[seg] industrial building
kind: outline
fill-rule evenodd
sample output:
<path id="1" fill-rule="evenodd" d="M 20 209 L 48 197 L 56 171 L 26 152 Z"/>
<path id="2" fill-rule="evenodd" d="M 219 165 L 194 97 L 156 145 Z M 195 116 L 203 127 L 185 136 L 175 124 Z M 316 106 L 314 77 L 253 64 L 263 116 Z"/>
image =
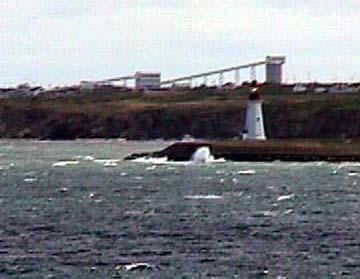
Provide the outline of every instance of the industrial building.
<path id="1" fill-rule="evenodd" d="M 139 71 L 132 75 L 123 76 L 109 79 L 102 80 L 97 82 L 99 84 L 106 84 L 114 82 L 123 82 L 125 87 L 128 80 L 135 80 L 135 88 L 138 90 L 156 90 L 164 86 L 176 87 L 180 84 L 189 84 L 191 86 L 196 79 L 201 79 L 203 85 L 207 86 L 209 76 L 218 80 L 218 87 L 222 88 L 224 84 L 224 74 L 232 72 L 234 73 L 234 79 L 232 83 L 236 86 L 241 83 L 240 70 L 250 69 L 250 81 L 256 80 L 256 67 L 265 66 L 265 82 L 273 84 L 282 84 L 282 67 L 286 60 L 285 56 L 268 56 L 263 60 L 231 67 L 208 71 L 165 80 L 161 80 L 161 72 L 143 72 Z"/>
<path id="2" fill-rule="evenodd" d="M 192 85 L 192 81 L 199 78 L 204 80 L 203 84 L 206 85 L 208 76 L 218 75 L 218 86 L 221 87 L 223 86 L 224 78 L 224 74 L 230 72 L 234 72 L 234 77 L 235 85 L 240 84 L 240 70 L 246 69 L 250 69 L 250 81 L 256 80 L 256 73 L 255 68 L 261 66 L 265 65 L 266 75 L 265 82 L 273 84 L 282 84 L 282 67 L 286 60 L 285 56 L 267 56 L 264 60 L 246 64 L 215 70 L 180 77 L 167 80 L 161 81 L 161 85 L 171 85 L 173 86 L 180 82 L 181 83 L 186 82 Z"/>
<path id="3" fill-rule="evenodd" d="M 266 59 L 266 81 L 267 83 L 280 84 L 282 83 L 282 66 L 285 62 L 285 56 L 267 56 Z"/>
<path id="4" fill-rule="evenodd" d="M 135 73 L 135 88 L 139 90 L 155 90 L 160 88 L 161 78 L 161 73 L 151 73 L 139 72 L 139 71 Z"/>

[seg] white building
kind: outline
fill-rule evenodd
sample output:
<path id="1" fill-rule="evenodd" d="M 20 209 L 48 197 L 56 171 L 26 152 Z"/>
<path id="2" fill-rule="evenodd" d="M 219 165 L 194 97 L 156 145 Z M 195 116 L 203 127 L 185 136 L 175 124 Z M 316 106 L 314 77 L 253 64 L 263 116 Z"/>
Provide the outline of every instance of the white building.
<path id="1" fill-rule="evenodd" d="M 161 77 L 161 73 L 152 73 L 136 72 L 135 75 L 135 85 L 136 89 L 141 90 L 155 90 L 160 88 Z"/>
<path id="2" fill-rule="evenodd" d="M 247 108 L 246 119 L 245 127 L 243 133 L 243 140 L 266 140 L 264 125 L 263 119 L 262 106 L 262 100 L 259 93 L 254 92 L 249 95 L 249 99 Z"/>
<path id="3" fill-rule="evenodd" d="M 80 89 L 83 90 L 88 90 L 90 91 L 95 89 L 96 85 L 96 83 L 91 81 L 81 81 L 80 84 Z"/>
<path id="4" fill-rule="evenodd" d="M 351 88 L 350 89 L 348 85 L 344 84 L 336 84 L 332 86 L 329 89 L 329 93 L 353 93 L 352 89 Z"/>
<path id="5" fill-rule="evenodd" d="M 293 87 L 293 92 L 296 93 L 304 93 L 307 89 L 308 88 L 304 85 L 299 83 L 297 84 Z"/>
<path id="6" fill-rule="evenodd" d="M 317 87 L 315 88 L 314 89 L 314 93 L 323 93 L 327 92 L 327 88 L 325 87 Z"/>

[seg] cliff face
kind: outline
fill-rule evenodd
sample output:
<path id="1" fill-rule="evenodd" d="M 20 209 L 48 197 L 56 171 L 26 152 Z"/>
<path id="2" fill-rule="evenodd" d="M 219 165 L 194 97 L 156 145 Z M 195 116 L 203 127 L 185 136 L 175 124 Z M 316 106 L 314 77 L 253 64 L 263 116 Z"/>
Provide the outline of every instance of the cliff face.
<path id="1" fill-rule="evenodd" d="M 280 110 L 276 110 L 268 114 L 265 120 L 268 136 L 271 138 L 349 138 L 360 137 L 360 111 L 340 111 L 342 110 L 325 109 L 312 114 L 305 118 L 298 117 L 292 113 L 288 109 L 284 111 Z"/>
<path id="2" fill-rule="evenodd" d="M 220 138 L 231 138 L 240 136 L 245 120 L 245 110 L 243 105 L 236 107 L 216 109 L 199 105 L 190 109 L 180 109 L 176 106 L 144 108 L 136 111 L 99 114 L 67 110 L 66 113 L 34 106 L 23 108 L 7 106 L 0 106 L 0 137 L 7 138 L 71 139 L 80 138 L 116 138 L 121 137 L 134 140 L 163 138 L 168 139 L 178 139 L 187 134 L 197 138 L 211 139 Z M 264 109 L 266 134 L 270 138 L 347 138 L 360 137 L 360 111 L 350 111 L 338 109 L 324 109 L 314 112 L 310 112 L 305 108 L 273 106 L 265 104 Z"/>

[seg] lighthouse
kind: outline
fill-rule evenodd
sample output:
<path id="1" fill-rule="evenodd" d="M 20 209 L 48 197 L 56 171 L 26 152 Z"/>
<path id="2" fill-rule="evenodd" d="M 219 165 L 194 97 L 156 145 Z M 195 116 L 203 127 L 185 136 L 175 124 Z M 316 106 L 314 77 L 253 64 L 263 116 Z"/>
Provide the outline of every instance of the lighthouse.
<path id="1" fill-rule="evenodd" d="M 247 107 L 245 127 L 243 131 L 243 140 L 266 140 L 263 118 L 262 107 L 262 100 L 260 95 L 257 91 L 257 88 L 253 88 L 251 93 L 249 95 L 248 103 Z"/>

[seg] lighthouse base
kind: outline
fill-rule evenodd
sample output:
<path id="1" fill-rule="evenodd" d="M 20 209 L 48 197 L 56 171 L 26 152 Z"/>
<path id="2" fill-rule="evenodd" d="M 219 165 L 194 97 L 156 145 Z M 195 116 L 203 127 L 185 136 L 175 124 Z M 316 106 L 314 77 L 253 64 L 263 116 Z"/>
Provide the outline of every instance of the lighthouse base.
<path id="1" fill-rule="evenodd" d="M 247 133 L 243 133 L 242 138 L 243 141 L 265 141 L 267 138 L 265 136 L 249 137 Z"/>

